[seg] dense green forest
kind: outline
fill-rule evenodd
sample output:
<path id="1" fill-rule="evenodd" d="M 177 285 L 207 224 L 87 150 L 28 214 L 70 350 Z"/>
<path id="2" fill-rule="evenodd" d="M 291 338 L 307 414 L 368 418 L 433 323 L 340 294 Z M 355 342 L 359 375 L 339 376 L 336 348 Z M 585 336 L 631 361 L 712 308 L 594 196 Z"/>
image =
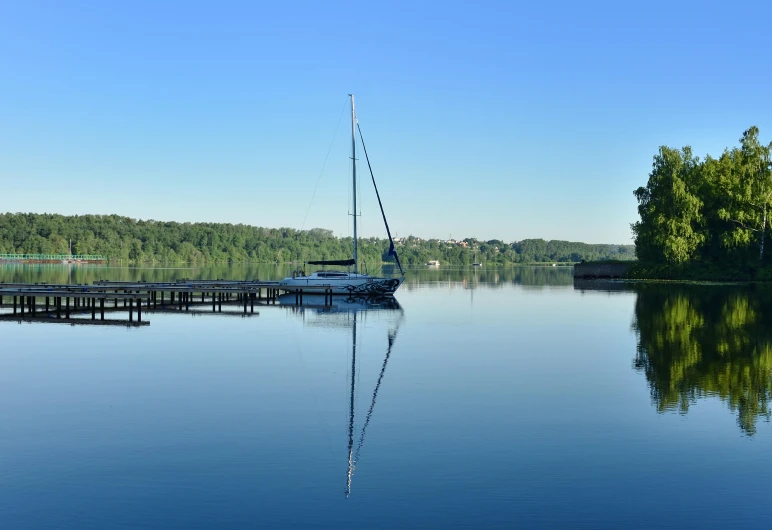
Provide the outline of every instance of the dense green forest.
<path id="1" fill-rule="evenodd" d="M 267 228 L 229 224 L 146 221 L 113 215 L 62 216 L 54 214 L 0 214 L 0 253 L 24 253 L 67 254 L 71 240 L 73 254 L 98 254 L 123 263 L 286 263 L 311 259 L 344 259 L 352 257 L 352 238 L 337 238 L 328 230 L 318 228 L 302 231 L 286 228 Z M 403 263 L 409 265 L 423 264 L 430 260 L 438 260 L 444 265 L 463 265 L 478 262 L 503 265 L 517 263 L 552 262 L 573 262 L 602 259 L 634 259 L 633 245 L 604 245 L 530 239 L 508 244 L 498 240 L 482 241 L 471 239 L 452 243 L 409 236 L 398 241 L 397 249 Z M 388 240 L 376 238 L 360 239 L 359 256 L 365 265 L 378 266 L 387 260 Z"/>
<path id="2" fill-rule="evenodd" d="M 647 186 L 635 190 L 640 220 L 632 225 L 636 254 L 641 263 L 632 268 L 633 275 L 654 277 L 687 276 L 720 279 L 772 279 L 770 257 L 768 219 L 772 202 L 772 164 L 770 160 L 772 144 L 764 145 L 759 138 L 759 129 L 754 126 L 745 131 L 740 139 L 740 146 L 725 150 L 717 159 L 709 155 L 702 160 L 695 156 L 689 146 L 678 149 L 662 146 L 654 159 Z"/>

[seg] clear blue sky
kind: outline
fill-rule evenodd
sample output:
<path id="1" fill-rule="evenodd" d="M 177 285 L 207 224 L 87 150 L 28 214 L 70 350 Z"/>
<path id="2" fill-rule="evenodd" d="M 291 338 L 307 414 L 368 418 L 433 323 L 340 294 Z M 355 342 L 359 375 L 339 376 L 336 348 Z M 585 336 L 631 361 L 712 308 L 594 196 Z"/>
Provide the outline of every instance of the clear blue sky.
<path id="1" fill-rule="evenodd" d="M 31 211 L 69 214 L 116 213 L 144 219 L 227 222 L 300 228 L 349 91 L 355 93 L 360 120 L 392 228 L 400 235 L 517 240 L 534 237 L 615 243 L 630 243 L 629 224 L 638 218 L 632 190 L 645 183 L 658 145 L 692 145 L 697 154 L 716 154 L 735 143 L 749 125 L 759 125 L 763 141 L 772 141 L 772 55 L 770 2 L 389 2 L 0 2 L 0 211 Z M 344 115 L 305 225 L 348 234 L 348 121 Z M 384 235 L 369 185 L 363 190 L 362 233 Z"/>

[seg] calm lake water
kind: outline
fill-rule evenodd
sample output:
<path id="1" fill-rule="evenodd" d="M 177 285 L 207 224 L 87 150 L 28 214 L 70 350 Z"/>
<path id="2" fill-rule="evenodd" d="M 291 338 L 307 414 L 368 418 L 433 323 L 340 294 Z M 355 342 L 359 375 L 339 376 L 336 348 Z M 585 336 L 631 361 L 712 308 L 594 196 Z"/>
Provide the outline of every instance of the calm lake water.
<path id="1" fill-rule="evenodd" d="M 772 290 L 767 287 L 574 283 L 570 268 L 545 268 L 413 271 L 396 295 L 397 304 L 372 307 L 339 301 L 332 310 L 260 305 L 258 315 L 147 312 L 148 328 L 0 322 L 0 525 L 1 529 L 411 528 L 772 528 L 768 485 L 772 483 L 772 459 L 769 403 L 772 377 Z M 92 282 L 97 279 L 158 281 L 185 278 L 275 279 L 287 273 L 276 268 L 132 269 L 86 267 L 0 266 L 0 281 Z"/>

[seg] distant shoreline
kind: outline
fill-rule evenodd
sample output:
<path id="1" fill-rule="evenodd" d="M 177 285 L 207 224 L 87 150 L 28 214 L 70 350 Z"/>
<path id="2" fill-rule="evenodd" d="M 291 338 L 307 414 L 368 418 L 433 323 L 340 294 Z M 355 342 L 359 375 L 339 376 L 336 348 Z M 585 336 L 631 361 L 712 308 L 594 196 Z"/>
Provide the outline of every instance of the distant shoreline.
<path id="1" fill-rule="evenodd" d="M 616 279 L 650 281 L 688 281 L 729 283 L 772 282 L 772 265 L 761 266 L 757 264 L 739 263 L 735 264 L 701 263 L 693 263 L 682 265 L 653 264 L 637 261 L 626 262 L 610 261 L 604 261 L 584 262 L 576 265 L 574 277 L 578 279 Z"/>
<path id="2" fill-rule="evenodd" d="M 301 263 L 310 260 L 343 260 L 352 258 L 353 242 L 352 237 L 336 237 L 331 230 L 319 228 L 300 230 L 285 227 L 273 228 L 223 223 L 183 223 L 136 219 L 115 215 L 93 215 L 71 216 L 29 213 L 1 213 L 0 218 L 0 255 L 55 255 L 64 260 L 70 254 L 104 256 L 110 263 L 135 264 L 201 264 L 254 263 L 270 264 Z M 394 238 L 393 243 L 387 238 L 358 238 L 358 258 L 360 263 L 376 265 L 392 262 L 391 248 L 397 252 L 402 265 L 419 265 L 436 260 L 442 265 L 470 265 L 481 262 L 482 266 L 547 263 L 574 263 L 583 260 L 616 259 L 634 259 L 633 245 L 595 244 L 559 240 L 527 239 L 506 242 L 498 239 L 483 240 L 472 237 L 461 239 L 428 239 L 410 235 Z"/>

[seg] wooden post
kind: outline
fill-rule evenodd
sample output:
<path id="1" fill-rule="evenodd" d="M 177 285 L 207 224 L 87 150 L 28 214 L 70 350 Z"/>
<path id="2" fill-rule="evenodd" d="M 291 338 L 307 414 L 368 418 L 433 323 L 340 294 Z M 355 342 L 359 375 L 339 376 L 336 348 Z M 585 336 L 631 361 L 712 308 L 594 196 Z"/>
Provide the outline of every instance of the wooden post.
<path id="1" fill-rule="evenodd" d="M 62 297 L 60 296 L 54 299 L 57 307 L 57 318 L 60 319 L 61 317 L 61 307 Z"/>
<path id="2" fill-rule="evenodd" d="M 185 299 L 186 311 L 188 311 L 190 306 L 190 299 L 192 295 L 192 293 L 188 292 L 189 293 L 185 293 Z"/>
<path id="3" fill-rule="evenodd" d="M 13 314 L 16 314 L 17 312 L 17 296 L 13 296 Z"/>
<path id="4" fill-rule="evenodd" d="M 254 313 L 254 302 L 255 298 L 254 293 L 250 293 L 250 299 L 251 309 L 251 313 Z"/>
<path id="5" fill-rule="evenodd" d="M 89 300 L 89 305 L 91 305 L 91 316 L 92 320 L 96 320 L 96 300 L 97 299 L 93 298 Z"/>
<path id="6" fill-rule="evenodd" d="M 133 322 L 133 300 L 129 299 L 128 301 L 129 313 L 129 322 Z"/>
<path id="7" fill-rule="evenodd" d="M 223 293 L 219 293 L 218 309 L 218 313 L 222 311 L 222 305 Z"/>
<path id="8" fill-rule="evenodd" d="M 47 295 L 45 298 L 45 308 L 47 315 L 49 311 L 49 298 Z"/>
<path id="9" fill-rule="evenodd" d="M 70 297 L 66 297 L 65 316 L 65 318 L 69 319 L 70 317 L 70 307 L 69 305 Z"/>
<path id="10" fill-rule="evenodd" d="M 212 311 L 215 312 L 216 310 L 216 295 L 213 291 L 213 293 L 211 293 L 212 299 Z"/>
<path id="11" fill-rule="evenodd" d="M 104 321 L 105 317 L 105 300 L 106 299 L 102 298 L 100 300 L 100 310 L 101 320 Z"/>
<path id="12" fill-rule="evenodd" d="M 31 296 L 30 299 L 30 305 L 31 313 L 33 317 L 35 316 L 36 302 L 36 298 L 33 296 Z"/>
<path id="13" fill-rule="evenodd" d="M 141 312 L 142 306 L 141 301 L 142 303 L 142 299 L 138 297 L 137 302 L 137 319 L 138 323 L 141 322 L 141 318 L 142 314 Z"/>
<path id="14" fill-rule="evenodd" d="M 20 296 L 20 312 L 23 317 L 24 314 L 25 299 L 26 297 L 24 296 Z"/>

